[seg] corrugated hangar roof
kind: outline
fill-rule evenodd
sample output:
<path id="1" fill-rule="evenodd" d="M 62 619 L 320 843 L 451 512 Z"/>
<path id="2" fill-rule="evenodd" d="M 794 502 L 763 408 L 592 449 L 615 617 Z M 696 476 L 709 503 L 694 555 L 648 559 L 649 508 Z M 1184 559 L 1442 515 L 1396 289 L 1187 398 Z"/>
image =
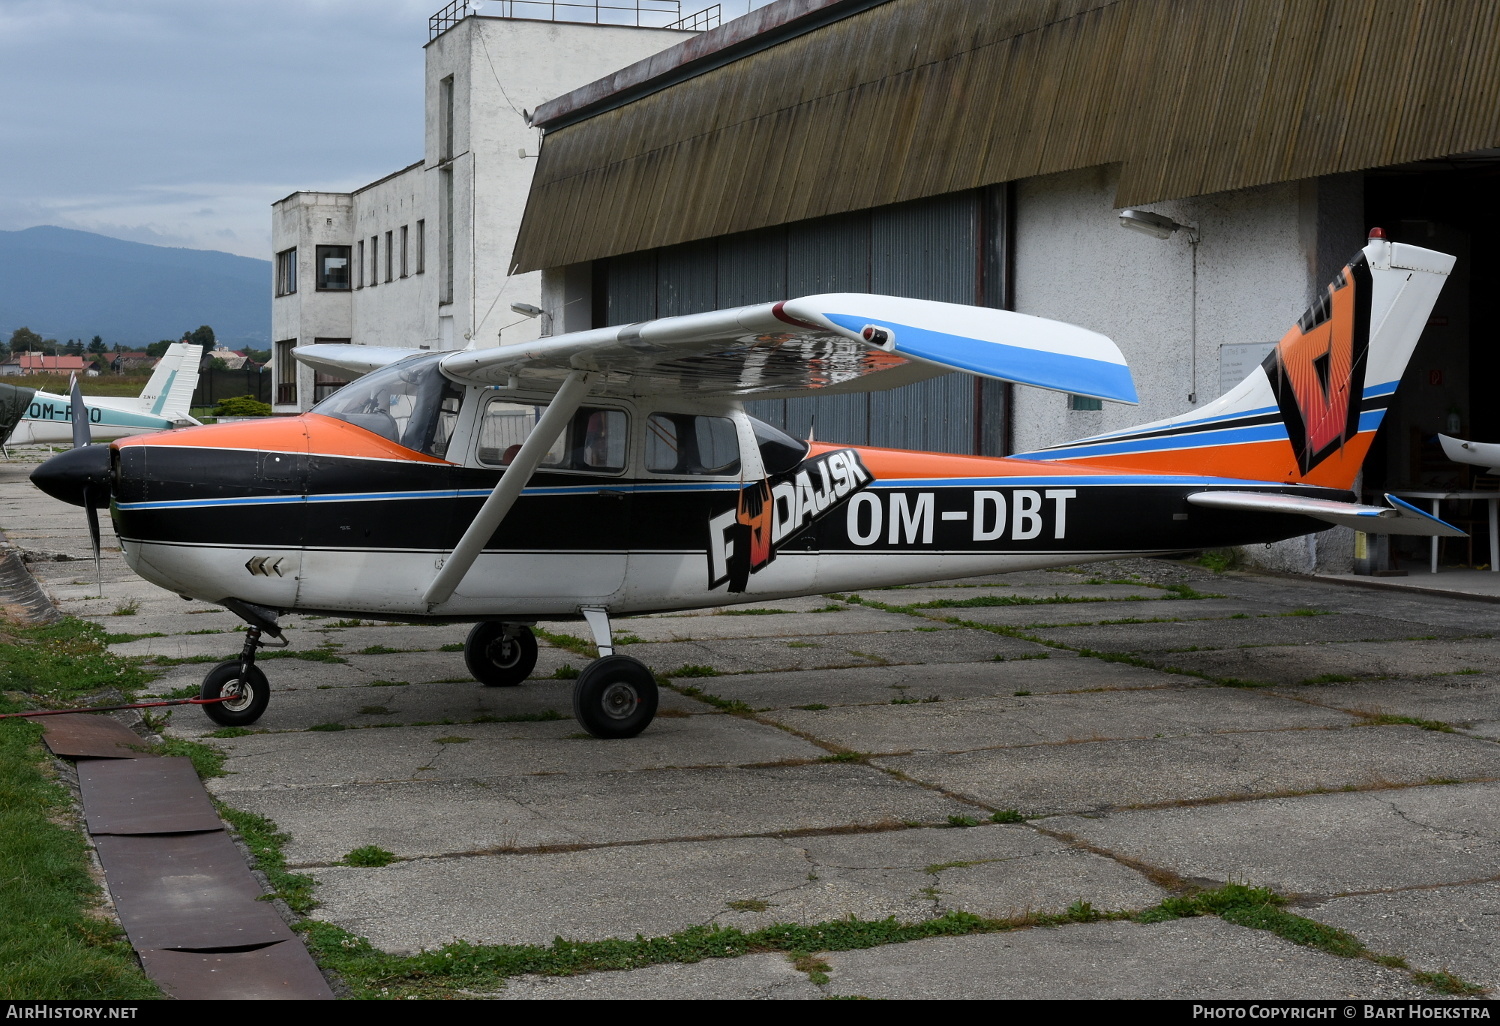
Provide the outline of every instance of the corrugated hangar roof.
<path id="1" fill-rule="evenodd" d="M 782 0 L 730 24 L 543 106 L 536 117 L 546 132 L 515 254 L 515 271 L 533 270 L 1104 163 L 1123 165 L 1115 203 L 1124 206 L 1406 162 L 1500 145 L 1500 16 L 1491 0 L 801 0 Z"/>

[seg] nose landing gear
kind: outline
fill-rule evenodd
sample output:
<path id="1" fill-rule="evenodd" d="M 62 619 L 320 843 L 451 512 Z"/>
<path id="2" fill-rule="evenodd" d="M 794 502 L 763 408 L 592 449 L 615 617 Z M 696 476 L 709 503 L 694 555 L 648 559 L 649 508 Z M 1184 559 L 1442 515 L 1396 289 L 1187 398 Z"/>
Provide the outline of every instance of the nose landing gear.
<path id="1" fill-rule="evenodd" d="M 239 658 L 216 665 L 206 676 L 200 688 L 200 697 L 204 699 L 226 699 L 202 706 L 206 715 L 221 726 L 240 727 L 255 723 L 264 712 L 270 700 L 269 684 L 265 675 L 254 663 L 256 649 L 268 644 L 262 640 L 263 627 L 252 623 L 247 629 L 245 642 Z M 289 641 L 284 638 L 278 647 L 284 647 Z"/>

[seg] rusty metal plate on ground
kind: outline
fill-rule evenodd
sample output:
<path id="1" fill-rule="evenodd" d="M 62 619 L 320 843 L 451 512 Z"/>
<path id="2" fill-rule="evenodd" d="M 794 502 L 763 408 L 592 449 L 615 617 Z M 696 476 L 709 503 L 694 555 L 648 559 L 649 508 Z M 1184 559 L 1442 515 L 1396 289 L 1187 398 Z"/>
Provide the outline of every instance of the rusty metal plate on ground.
<path id="1" fill-rule="evenodd" d="M 143 750 L 147 742 L 118 721 L 105 714 L 75 713 L 41 718 L 47 746 L 55 755 L 74 758 L 128 759 L 153 756 Z"/>
<path id="2" fill-rule="evenodd" d="M 178 948 L 212 951 L 257 946 L 294 937 L 270 903 L 256 900 L 262 891 L 229 836 L 221 830 L 209 833 L 157 835 L 101 835 L 94 839 L 122 925 L 136 950 Z"/>
<path id="3" fill-rule="evenodd" d="M 156 834 L 216 830 L 222 829 L 222 824 L 188 758 L 153 758 L 128 760 L 94 760 L 78 763 L 78 772 L 88 830 L 93 834 Z"/>
<path id="4" fill-rule="evenodd" d="M 333 994 L 300 941 L 293 940 L 250 951 L 210 953 L 146 949 L 139 952 L 145 971 L 170 997 L 181 1000 L 333 999 Z"/>

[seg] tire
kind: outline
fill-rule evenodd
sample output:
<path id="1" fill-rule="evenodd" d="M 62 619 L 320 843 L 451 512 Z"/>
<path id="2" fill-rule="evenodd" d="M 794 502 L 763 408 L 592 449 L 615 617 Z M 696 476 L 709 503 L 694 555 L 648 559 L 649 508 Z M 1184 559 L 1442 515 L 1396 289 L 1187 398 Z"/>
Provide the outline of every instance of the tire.
<path id="1" fill-rule="evenodd" d="M 615 655 L 596 659 L 584 669 L 575 684 L 573 695 L 574 718 L 590 735 L 605 739 L 629 738 L 638 735 L 650 724 L 656 713 L 658 702 L 657 686 L 653 675 L 643 663 L 629 656 Z"/>
<path id="2" fill-rule="evenodd" d="M 528 678 L 535 666 L 538 656 L 538 646 L 532 631 L 526 627 L 512 627 L 508 634 L 501 622 L 480 622 L 471 629 L 465 643 L 464 654 L 466 666 L 473 677 L 486 687 L 516 686 Z"/>
<path id="3" fill-rule="evenodd" d="M 236 660 L 218 664 L 206 676 L 200 688 L 200 698 L 215 699 L 232 690 L 242 690 L 241 697 L 201 706 L 208 718 L 219 725 L 232 727 L 247 726 L 257 721 L 268 706 L 270 695 L 269 684 L 265 675 L 258 667 L 251 665 L 241 681 L 240 663 Z"/>

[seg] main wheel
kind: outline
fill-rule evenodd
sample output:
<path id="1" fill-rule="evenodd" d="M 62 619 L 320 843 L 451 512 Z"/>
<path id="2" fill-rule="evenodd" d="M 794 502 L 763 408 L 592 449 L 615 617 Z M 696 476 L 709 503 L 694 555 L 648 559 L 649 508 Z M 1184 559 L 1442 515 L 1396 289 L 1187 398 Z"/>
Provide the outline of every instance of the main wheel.
<path id="1" fill-rule="evenodd" d="M 270 691 L 267 679 L 262 671 L 252 664 L 242 676 L 240 662 L 236 660 L 218 664 L 206 676 L 200 688 L 200 697 L 204 699 L 226 698 L 227 700 L 201 706 L 211 720 L 223 726 L 248 726 L 260 718 L 269 703 Z"/>
<path id="2" fill-rule="evenodd" d="M 654 677 L 648 668 L 638 660 L 625 655 L 615 655 L 597 659 L 587 666 L 576 681 L 573 694 L 574 719 L 589 733 L 596 737 L 609 739 L 635 737 L 650 724 L 657 710 L 658 692 Z"/>
<path id="3" fill-rule="evenodd" d="M 485 686 L 515 686 L 527 679 L 536 664 L 538 653 L 537 641 L 530 629 L 523 626 L 510 626 L 497 622 L 480 622 L 472 628 L 465 642 L 464 654 L 467 667 L 472 676 Z"/>

